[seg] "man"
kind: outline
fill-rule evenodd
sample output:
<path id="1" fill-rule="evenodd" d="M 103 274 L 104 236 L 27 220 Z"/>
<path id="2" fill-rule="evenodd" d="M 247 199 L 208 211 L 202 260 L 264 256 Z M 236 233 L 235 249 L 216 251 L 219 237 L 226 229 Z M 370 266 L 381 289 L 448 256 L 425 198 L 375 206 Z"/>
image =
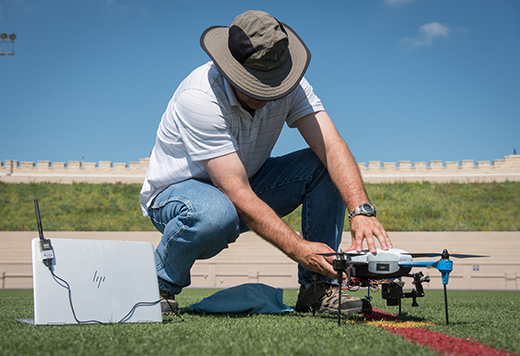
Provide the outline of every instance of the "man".
<path id="1" fill-rule="evenodd" d="M 296 311 L 308 311 L 313 301 L 312 292 L 313 272 L 319 274 L 318 295 L 319 311 L 337 311 L 338 288 L 332 289 L 337 274 L 332 267 L 333 257 L 320 255 L 337 251 L 341 239 L 346 207 L 350 210 L 352 244 L 350 249 L 361 251 L 365 239 L 370 250 L 375 251 L 374 235 L 383 249 L 392 248 L 391 242 L 369 202 L 355 160 L 304 76 L 310 60 L 310 52 L 294 31 L 265 12 L 249 11 L 236 17 L 230 27 L 216 26 L 208 28 L 201 36 L 201 46 L 213 61 L 194 70 L 178 87 L 162 118 L 141 195 L 143 212 L 163 234 L 155 253 L 161 294 L 174 305 L 174 295 L 190 284 L 190 270 L 195 260 L 213 257 L 237 239 L 240 233 L 250 229 L 278 248 L 299 264 L 299 282 L 301 286 Z M 298 129 L 311 148 L 272 159 L 270 154 L 284 124 Z M 288 214 L 302 204 L 302 238 L 283 223 L 280 217 Z M 360 299 L 343 297 L 342 310 L 346 312 L 359 312 L 362 308 Z"/>

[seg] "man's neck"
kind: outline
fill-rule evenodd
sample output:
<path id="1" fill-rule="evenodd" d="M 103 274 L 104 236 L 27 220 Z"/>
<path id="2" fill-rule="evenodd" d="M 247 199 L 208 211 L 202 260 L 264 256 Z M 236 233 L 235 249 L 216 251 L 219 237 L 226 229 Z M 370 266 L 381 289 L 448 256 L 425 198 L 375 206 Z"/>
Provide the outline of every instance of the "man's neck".
<path id="1" fill-rule="evenodd" d="M 263 108 L 267 103 L 267 101 L 261 101 L 254 99 L 253 99 L 238 91 L 236 88 L 232 87 L 234 93 L 236 98 L 242 107 L 244 109 L 250 113 L 252 117 L 254 117 L 255 111 L 260 108 Z"/>
<path id="2" fill-rule="evenodd" d="M 251 116 L 254 117 L 255 113 L 256 110 L 250 108 L 245 105 L 244 106 L 241 102 L 242 109 L 243 108 L 249 113 L 250 113 Z"/>

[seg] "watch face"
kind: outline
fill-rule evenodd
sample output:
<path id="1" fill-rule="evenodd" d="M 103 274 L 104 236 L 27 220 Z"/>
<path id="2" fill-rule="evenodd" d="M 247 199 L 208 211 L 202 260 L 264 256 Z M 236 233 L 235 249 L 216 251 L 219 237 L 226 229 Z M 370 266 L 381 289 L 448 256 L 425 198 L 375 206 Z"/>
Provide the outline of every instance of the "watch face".
<path id="1" fill-rule="evenodd" d="M 366 213 L 371 214 L 373 213 L 375 209 L 374 208 L 372 205 L 366 203 L 364 204 L 363 205 L 363 209 L 364 209 Z"/>

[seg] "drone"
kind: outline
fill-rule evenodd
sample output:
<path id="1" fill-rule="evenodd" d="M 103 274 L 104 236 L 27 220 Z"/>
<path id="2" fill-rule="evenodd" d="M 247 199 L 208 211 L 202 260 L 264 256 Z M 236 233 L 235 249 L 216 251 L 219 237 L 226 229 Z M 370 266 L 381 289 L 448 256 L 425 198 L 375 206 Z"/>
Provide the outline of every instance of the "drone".
<path id="1" fill-rule="evenodd" d="M 348 290 L 364 287 L 368 288 L 368 295 L 365 297 L 363 311 L 371 314 L 372 308 L 370 302 L 371 298 L 370 291 L 382 290 L 382 298 L 386 300 L 388 306 L 398 306 L 401 315 L 401 300 L 405 298 L 412 298 L 412 307 L 418 307 L 417 299 L 425 295 L 422 283 L 430 283 L 430 277 L 425 275 L 420 271 L 411 274 L 412 268 L 435 268 L 441 273 L 444 292 L 444 298 L 446 325 L 449 325 L 447 293 L 447 285 L 449 281 L 449 275 L 453 268 L 453 262 L 449 257 L 460 258 L 477 258 L 490 256 L 462 254 L 449 254 L 445 248 L 442 253 L 409 253 L 403 250 L 394 248 L 387 250 L 377 249 L 377 253 L 371 253 L 368 249 L 361 252 L 353 251 L 340 251 L 333 253 L 318 254 L 324 256 L 335 256 L 333 263 L 333 268 L 337 273 L 338 285 Z M 413 279 L 412 283 L 415 287 L 409 292 L 403 292 L 404 283 L 402 277 L 409 277 Z M 422 258 L 425 257 L 441 257 L 435 261 L 414 261 L 413 258 Z M 338 325 L 341 325 L 341 293 L 339 293 Z M 343 273 L 347 274 L 347 279 L 343 282 Z M 313 280 L 317 284 L 317 277 Z M 314 314 L 316 308 L 312 308 Z"/>

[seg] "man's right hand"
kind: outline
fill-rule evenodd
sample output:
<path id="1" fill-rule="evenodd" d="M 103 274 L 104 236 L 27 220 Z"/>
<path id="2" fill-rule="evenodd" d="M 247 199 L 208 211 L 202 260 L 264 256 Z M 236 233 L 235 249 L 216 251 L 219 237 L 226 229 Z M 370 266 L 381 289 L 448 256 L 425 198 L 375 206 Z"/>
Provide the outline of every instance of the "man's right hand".
<path id="1" fill-rule="evenodd" d="M 333 268 L 333 261 L 335 257 L 334 255 L 335 251 L 326 244 L 315 242 L 310 242 L 302 239 L 300 244 L 298 244 L 297 249 L 293 256 L 288 256 L 309 270 L 321 274 L 328 277 L 336 279 L 337 277 L 337 273 Z M 344 272 L 342 278 L 346 279 L 346 275 Z M 328 256 L 324 256 L 321 254 L 332 254 Z"/>

